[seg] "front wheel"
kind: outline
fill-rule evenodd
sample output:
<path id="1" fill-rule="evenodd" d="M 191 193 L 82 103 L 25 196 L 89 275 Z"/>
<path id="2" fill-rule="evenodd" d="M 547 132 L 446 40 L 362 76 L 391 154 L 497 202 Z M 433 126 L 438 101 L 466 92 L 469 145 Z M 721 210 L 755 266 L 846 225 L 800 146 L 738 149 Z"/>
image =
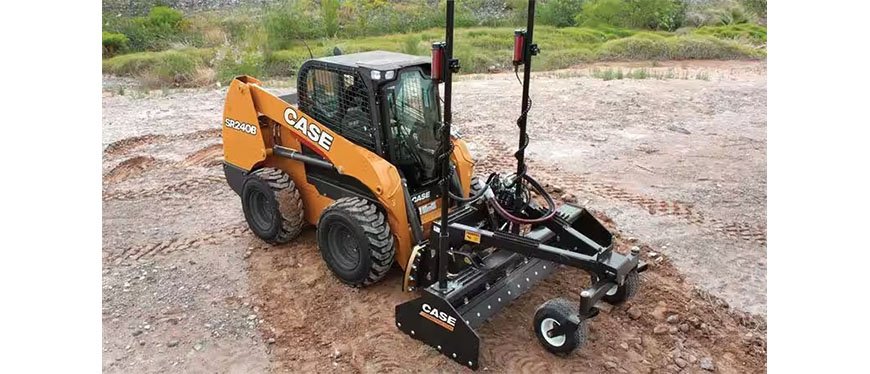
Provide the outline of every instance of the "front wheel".
<path id="1" fill-rule="evenodd" d="M 367 286 L 376 282 L 385 276 L 393 262 L 395 253 L 394 242 L 389 225 L 384 215 L 375 204 L 360 198 L 339 198 L 322 212 L 318 225 L 317 236 L 318 245 L 324 260 L 329 268 L 342 282 L 355 287 Z"/>
<path id="2" fill-rule="evenodd" d="M 549 300 L 541 305 L 536 312 L 533 321 L 533 327 L 536 335 L 539 341 L 548 351 L 558 354 L 568 354 L 586 343 L 588 332 L 588 326 L 586 319 L 581 319 L 576 329 L 571 332 L 551 336 L 553 330 L 557 327 L 569 324 L 572 316 L 576 315 L 576 307 L 572 307 L 571 303 L 565 299 L 560 298 Z"/>

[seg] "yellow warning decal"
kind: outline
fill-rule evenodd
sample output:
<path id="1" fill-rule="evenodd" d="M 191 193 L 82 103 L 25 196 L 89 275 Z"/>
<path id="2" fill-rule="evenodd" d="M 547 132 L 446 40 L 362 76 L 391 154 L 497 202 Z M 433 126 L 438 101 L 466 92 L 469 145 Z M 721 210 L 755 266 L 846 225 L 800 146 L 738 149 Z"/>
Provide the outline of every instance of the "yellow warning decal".
<path id="1" fill-rule="evenodd" d="M 464 239 L 467 241 L 479 244 L 481 240 L 480 234 L 476 232 L 470 231 L 465 231 Z"/>

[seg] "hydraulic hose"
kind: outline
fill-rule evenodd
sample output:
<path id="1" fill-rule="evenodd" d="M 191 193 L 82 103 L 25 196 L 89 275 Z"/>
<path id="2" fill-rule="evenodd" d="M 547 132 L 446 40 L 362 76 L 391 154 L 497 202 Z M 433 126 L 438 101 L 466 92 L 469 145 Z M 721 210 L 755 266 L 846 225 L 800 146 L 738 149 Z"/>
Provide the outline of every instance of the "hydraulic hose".
<path id="1" fill-rule="evenodd" d="M 544 198 L 548 206 L 547 213 L 538 218 L 523 218 L 515 216 L 506 209 L 500 205 L 494 195 L 489 196 L 488 200 L 499 215 L 512 222 L 520 224 L 529 224 L 540 223 L 549 220 L 555 215 L 556 211 L 555 201 L 553 199 L 538 182 L 528 175 L 524 175 L 523 177 L 532 187 L 535 190 Z M 518 189 L 521 183 L 514 182 L 514 183 Z"/>

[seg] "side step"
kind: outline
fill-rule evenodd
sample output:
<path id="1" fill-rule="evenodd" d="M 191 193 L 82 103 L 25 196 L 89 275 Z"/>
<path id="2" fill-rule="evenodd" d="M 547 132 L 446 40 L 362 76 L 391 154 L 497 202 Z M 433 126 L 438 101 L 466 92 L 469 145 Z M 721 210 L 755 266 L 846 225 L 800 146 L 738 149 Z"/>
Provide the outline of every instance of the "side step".
<path id="1" fill-rule="evenodd" d="M 425 289 L 420 297 L 396 306 L 396 324 L 399 329 L 414 338 L 422 341 L 462 365 L 475 370 L 479 369 L 479 351 L 480 339 L 475 330 L 487 320 L 555 270 L 556 264 L 544 260 L 523 258 L 518 266 L 512 269 L 506 269 L 508 275 L 491 284 L 485 284 L 481 292 L 470 298 L 461 296 L 468 293 L 468 288 L 477 288 L 477 277 L 459 277 L 459 279 L 468 278 L 468 283 L 458 284 L 452 280 L 447 292 L 438 289 L 437 283 Z M 457 296 L 462 299 L 456 301 Z M 454 300 L 452 305 L 449 300 Z"/>

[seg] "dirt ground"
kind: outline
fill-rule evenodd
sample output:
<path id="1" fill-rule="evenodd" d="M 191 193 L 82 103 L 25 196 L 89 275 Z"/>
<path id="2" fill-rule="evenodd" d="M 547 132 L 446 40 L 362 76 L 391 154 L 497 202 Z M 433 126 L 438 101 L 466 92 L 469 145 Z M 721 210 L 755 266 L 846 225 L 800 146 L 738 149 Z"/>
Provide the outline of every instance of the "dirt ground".
<path id="1" fill-rule="evenodd" d="M 762 62 L 692 62 L 638 66 L 654 71 L 676 71 L 675 79 L 605 80 L 589 77 L 591 69 L 606 69 L 603 65 L 537 74 L 532 87 L 530 171 L 563 200 L 579 200 L 617 233 L 620 247 L 641 246 L 652 268 L 644 274 L 641 293 L 625 306 L 607 308 L 591 322 L 589 344 L 566 358 L 549 355 L 536 341 L 530 323 L 537 305 L 559 295 L 577 301 L 584 277 L 575 269 L 562 269 L 480 328 L 484 371 L 615 372 L 752 373 L 766 371 L 766 65 Z M 311 227 L 291 244 L 270 247 L 248 232 L 238 198 L 223 181 L 220 130 L 223 88 L 141 93 L 126 80 L 105 76 L 103 100 L 103 370 L 107 372 L 371 372 L 394 371 L 458 372 L 468 371 L 394 327 L 394 306 L 415 296 L 399 291 L 400 273 L 395 269 L 378 285 L 358 291 L 337 282 L 320 259 Z M 512 168 L 520 88 L 512 73 L 463 77 L 455 86 L 456 123 L 478 160 L 479 173 Z"/>

